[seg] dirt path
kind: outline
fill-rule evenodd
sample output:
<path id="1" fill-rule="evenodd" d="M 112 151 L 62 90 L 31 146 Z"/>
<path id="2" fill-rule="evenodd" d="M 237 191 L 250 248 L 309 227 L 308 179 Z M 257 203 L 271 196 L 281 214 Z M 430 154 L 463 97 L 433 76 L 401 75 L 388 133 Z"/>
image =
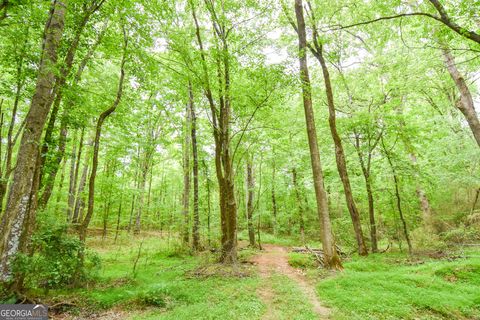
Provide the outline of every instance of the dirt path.
<path id="1" fill-rule="evenodd" d="M 276 273 L 287 276 L 295 282 L 300 288 L 312 305 L 315 312 L 319 317 L 319 319 L 329 319 L 330 313 L 330 309 L 323 306 L 318 299 L 314 288 L 307 280 L 301 272 L 295 269 L 288 264 L 288 252 L 285 247 L 267 244 L 262 245 L 264 251 L 252 258 L 252 262 L 258 266 L 260 276 L 263 278 L 268 278 Z M 271 287 L 264 286 L 259 289 L 259 295 L 267 306 L 267 311 L 264 315 L 263 319 L 275 319 L 275 313 L 273 307 L 273 303 L 275 295 Z"/>

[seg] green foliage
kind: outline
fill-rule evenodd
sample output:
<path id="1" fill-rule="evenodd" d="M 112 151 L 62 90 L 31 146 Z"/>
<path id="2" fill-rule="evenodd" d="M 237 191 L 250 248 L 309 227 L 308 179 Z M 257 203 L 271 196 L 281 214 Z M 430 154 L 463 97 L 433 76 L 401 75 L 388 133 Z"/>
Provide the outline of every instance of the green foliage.
<path id="1" fill-rule="evenodd" d="M 45 288 L 43 289 L 59 288 L 76 284 L 84 284 L 95 278 L 100 267 L 100 259 L 98 255 L 91 251 L 85 251 L 84 245 L 79 241 L 77 237 L 67 233 L 67 227 L 63 225 L 58 226 L 42 226 L 32 237 L 31 245 L 34 255 L 23 254 L 19 254 L 15 260 L 14 271 L 25 275 L 25 282 L 32 287 Z M 81 265 L 80 255 L 83 251 L 85 255 L 85 259 L 83 265 Z"/>

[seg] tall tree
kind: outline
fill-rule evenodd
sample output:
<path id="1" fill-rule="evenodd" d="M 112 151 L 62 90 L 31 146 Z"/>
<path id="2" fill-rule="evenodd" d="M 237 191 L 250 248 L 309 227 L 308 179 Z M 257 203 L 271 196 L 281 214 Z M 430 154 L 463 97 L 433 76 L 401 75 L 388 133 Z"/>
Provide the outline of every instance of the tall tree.
<path id="1" fill-rule="evenodd" d="M 58 50 L 63 33 L 67 1 L 53 1 L 46 25 L 42 50 L 35 90 L 25 122 L 25 127 L 20 144 L 16 166 L 13 175 L 13 181 L 10 187 L 5 214 L 2 219 L 1 226 L 0 259 L 0 281 L 8 281 L 11 274 L 10 266 L 12 257 L 18 252 L 20 239 L 24 228 L 32 196 L 37 197 L 31 193 L 35 188 L 34 184 L 36 164 L 39 157 L 39 144 L 44 126 L 50 109 L 49 100 L 54 84 Z"/>
<path id="2" fill-rule="evenodd" d="M 88 197 L 88 203 L 87 212 L 79 228 L 79 236 L 81 241 L 85 242 L 88 227 L 93 214 L 95 193 L 95 181 L 97 172 L 100 142 L 102 127 L 105 120 L 115 111 L 119 104 L 120 104 L 123 92 L 123 87 L 125 76 L 125 65 L 127 57 L 128 37 L 124 24 L 122 21 L 123 41 L 123 49 L 120 67 L 120 76 L 116 96 L 111 106 L 102 112 L 99 117 L 96 124 L 95 136 L 93 144 L 93 154 L 91 171 L 89 180 Z"/>
<path id="3" fill-rule="evenodd" d="M 307 48 L 306 30 L 304 17 L 302 0 L 295 0 L 295 10 L 297 21 L 297 29 L 299 48 L 300 78 L 302 84 L 303 100 L 310 152 L 311 161 L 318 213 L 321 224 L 321 232 L 322 244 L 324 252 L 324 262 L 326 267 L 334 269 L 342 269 L 341 262 L 336 250 L 331 223 L 328 206 L 327 196 L 324 188 L 323 173 L 320 160 L 313 108 L 312 104 L 311 87 L 306 54 Z"/>

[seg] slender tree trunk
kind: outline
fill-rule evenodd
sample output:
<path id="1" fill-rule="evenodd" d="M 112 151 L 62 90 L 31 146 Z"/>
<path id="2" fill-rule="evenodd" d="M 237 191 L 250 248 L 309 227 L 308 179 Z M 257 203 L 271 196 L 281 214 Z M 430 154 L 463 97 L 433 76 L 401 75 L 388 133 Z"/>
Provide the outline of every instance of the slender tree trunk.
<path id="1" fill-rule="evenodd" d="M 413 250 L 405 218 L 404 217 L 401 202 L 401 197 L 399 187 L 399 183 L 395 168 L 391 159 L 390 153 L 389 152 L 385 146 L 385 145 L 382 137 L 382 146 L 386 157 L 392 172 L 394 182 L 395 190 L 396 203 L 403 229 L 405 238 L 407 242 L 408 246 L 409 254 L 412 254 Z"/>
<path id="2" fill-rule="evenodd" d="M 72 158 L 72 162 L 70 176 L 69 192 L 68 197 L 67 220 L 69 222 L 71 222 L 75 204 L 75 195 L 77 187 L 80 163 L 82 152 L 83 146 L 84 132 L 84 128 L 82 128 L 81 132 L 79 145 L 78 152 L 75 156 L 75 148 L 73 149 Z"/>
<path id="3" fill-rule="evenodd" d="M 183 242 L 188 245 L 189 241 L 190 200 L 190 189 L 191 180 L 190 159 L 191 137 L 191 111 L 189 106 L 190 102 L 186 105 L 185 114 L 185 127 L 184 134 L 183 157 L 183 188 L 182 203 L 183 209 L 182 213 L 183 217 L 183 224 L 184 222 L 182 233 Z"/>
<path id="4" fill-rule="evenodd" d="M 116 98 L 110 107 L 101 113 L 97 121 L 93 152 L 92 167 L 89 180 L 88 205 L 87 213 L 80 226 L 79 231 L 79 238 L 84 244 L 86 237 L 87 229 L 93 214 L 94 205 L 95 185 L 96 174 L 98 165 L 98 157 L 101 133 L 102 127 L 105 119 L 115 111 L 121 100 L 123 91 L 123 85 L 125 74 L 125 65 L 127 52 L 128 40 L 125 28 L 123 25 L 123 35 L 124 39 L 122 59 L 120 69 L 120 75 Z M 83 262 L 83 251 L 80 257 Z"/>
<path id="5" fill-rule="evenodd" d="M 34 187 L 35 169 L 39 152 L 38 146 L 40 142 L 42 133 L 50 108 L 48 102 L 55 79 L 55 66 L 57 62 L 57 53 L 62 35 L 64 26 L 66 6 L 67 1 L 55 1 L 52 5 L 52 9 L 45 30 L 45 35 L 35 91 L 29 111 L 26 117 L 25 128 L 21 141 L 12 183 L 10 189 L 5 213 L 2 219 L 1 227 L 0 258 L 0 281 L 8 281 L 11 274 L 10 266 L 11 260 L 18 252 L 21 234 L 24 230 L 24 223 L 27 217 L 29 203 Z"/>
<path id="6" fill-rule="evenodd" d="M 137 235 L 140 233 L 141 225 L 141 218 L 144 207 L 144 202 L 146 183 L 149 165 L 148 151 L 146 149 L 145 152 L 140 176 L 139 187 L 139 192 L 137 204 L 137 211 L 136 215 L 135 222 L 134 234 Z"/>
<path id="7" fill-rule="evenodd" d="M 114 243 L 118 242 L 117 241 L 118 236 L 120 228 L 120 218 L 121 218 L 123 194 L 122 195 L 120 201 L 120 202 L 117 214 L 116 230 L 115 234 Z"/>
<path id="8" fill-rule="evenodd" d="M 90 155 L 88 151 L 85 156 L 85 162 L 83 168 L 82 173 L 78 187 L 78 190 L 76 190 L 75 202 L 72 220 L 72 224 L 76 224 L 82 221 L 83 219 L 82 211 L 84 207 L 84 190 L 86 185 L 87 175 L 88 177 Z M 93 142 L 88 144 L 90 145 L 94 143 Z"/>
<path id="9" fill-rule="evenodd" d="M 255 247 L 255 235 L 253 218 L 254 204 L 254 195 L 255 183 L 253 174 L 253 170 L 250 158 L 247 163 L 247 211 L 247 219 L 249 239 L 249 244 L 251 247 Z"/>
<path id="10" fill-rule="evenodd" d="M 210 226 L 211 212 L 211 203 L 210 184 L 210 180 L 208 171 L 208 167 L 205 161 L 203 161 L 204 171 L 206 183 L 207 199 L 207 241 L 209 248 L 211 244 L 211 230 Z"/>
<path id="11" fill-rule="evenodd" d="M 192 244 L 194 250 L 198 250 L 200 245 L 200 237 L 199 230 L 200 226 L 199 211 L 199 177 L 198 160 L 197 137 L 196 131 L 197 129 L 196 118 L 196 114 L 195 110 L 193 93 L 191 83 L 189 83 L 189 102 L 191 117 L 191 137 L 192 145 L 193 167 L 193 225 L 192 232 L 193 240 Z"/>
<path id="12" fill-rule="evenodd" d="M 295 10 L 297 22 L 299 46 L 300 77 L 302 84 L 303 100 L 309 145 L 314 184 L 317 204 L 317 208 L 319 219 L 321 223 L 322 239 L 322 243 L 324 254 L 324 263 L 327 268 L 338 269 L 342 268 L 341 262 L 336 250 L 333 234 L 327 202 L 327 198 L 324 186 L 323 176 L 317 139 L 311 93 L 311 87 L 307 63 L 306 50 L 307 42 L 302 0 L 295 0 Z"/>
<path id="13" fill-rule="evenodd" d="M 329 113 L 329 124 L 331 133 L 335 147 L 335 153 L 337 168 L 343 185 L 347 206 L 353 223 L 358 250 L 359 255 L 368 255 L 368 250 L 364 238 L 361 224 L 360 215 L 353 196 L 346 163 L 344 150 L 341 139 L 336 126 L 336 111 L 334 103 L 333 90 L 331 84 L 329 72 L 323 54 L 323 49 L 321 45 L 318 45 L 314 55 L 321 64 L 323 75 Z"/>
<path id="14" fill-rule="evenodd" d="M 292 181 L 295 193 L 295 196 L 297 204 L 298 209 L 299 221 L 299 228 L 301 243 L 304 244 L 305 242 L 305 235 L 304 228 L 305 230 L 304 221 L 304 214 L 305 210 L 303 204 L 303 200 L 301 196 L 299 186 L 298 187 L 297 173 L 296 168 L 292 168 Z"/>
<path id="15" fill-rule="evenodd" d="M 73 206 L 74 199 L 74 195 L 73 192 L 75 189 L 76 183 L 75 179 L 76 161 L 77 152 L 76 148 L 77 144 L 76 139 L 76 134 L 74 139 L 72 151 L 70 159 L 70 176 L 69 187 L 68 202 L 67 215 L 66 219 L 68 223 L 69 222 L 71 218 L 71 210 Z"/>
<path id="16" fill-rule="evenodd" d="M 368 154 L 366 162 L 360 149 L 360 138 L 356 133 L 355 138 L 355 143 L 354 145 L 358 155 L 361 167 L 362 172 L 364 177 L 367 194 L 368 203 L 368 207 L 370 227 L 370 233 L 372 252 L 374 253 L 378 252 L 377 234 L 375 217 L 374 202 L 371 177 L 370 173 L 371 169 L 371 163 L 372 149 L 369 149 Z M 369 148 L 371 147 L 370 140 L 369 141 Z"/>
<path id="17" fill-rule="evenodd" d="M 273 221 L 274 219 L 273 226 L 273 234 L 276 235 L 277 231 L 277 207 L 275 189 L 275 182 L 276 176 L 275 178 L 276 171 L 275 160 L 273 161 L 272 176 L 271 196 L 272 203 L 272 207 Z"/>

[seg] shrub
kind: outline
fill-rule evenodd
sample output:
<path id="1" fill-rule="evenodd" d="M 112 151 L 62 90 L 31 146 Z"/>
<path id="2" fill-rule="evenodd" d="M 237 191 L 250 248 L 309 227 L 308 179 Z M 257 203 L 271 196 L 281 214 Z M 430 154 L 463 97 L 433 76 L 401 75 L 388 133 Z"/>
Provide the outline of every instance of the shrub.
<path id="1" fill-rule="evenodd" d="M 75 237 L 67 234 L 67 228 L 64 224 L 60 226 L 51 226 L 40 228 L 32 237 L 31 244 L 34 255 L 22 254 L 18 254 L 14 263 L 14 272 L 20 273 L 25 276 L 25 285 L 29 287 L 43 288 L 47 290 L 53 288 L 59 288 L 87 282 L 91 280 L 96 276 L 100 266 L 100 258 L 96 254 L 85 249 L 81 241 Z M 80 258 L 79 253 L 85 250 L 85 255 L 83 266 L 80 265 Z"/>

